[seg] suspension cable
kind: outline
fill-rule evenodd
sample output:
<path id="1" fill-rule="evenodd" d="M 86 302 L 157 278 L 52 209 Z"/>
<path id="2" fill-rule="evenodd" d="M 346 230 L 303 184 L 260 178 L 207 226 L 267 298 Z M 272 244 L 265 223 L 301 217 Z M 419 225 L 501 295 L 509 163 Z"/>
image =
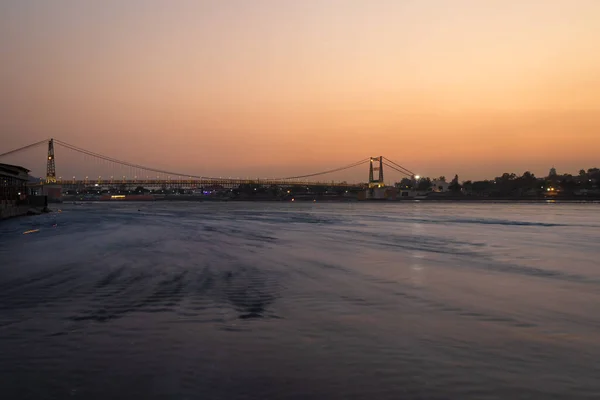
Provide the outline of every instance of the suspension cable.
<path id="1" fill-rule="evenodd" d="M 402 173 L 402 174 L 407 176 L 410 177 L 414 176 L 414 174 L 410 174 L 397 168 L 394 166 L 387 163 L 384 163 L 385 166 L 398 172 Z"/>
<path id="2" fill-rule="evenodd" d="M 176 176 L 183 176 L 192 178 L 197 179 L 205 179 L 209 180 L 215 178 L 210 178 L 187 174 L 157 169 L 127 162 L 110 157 L 81 148 L 78 147 L 59 140 L 55 139 L 55 143 L 72 150 L 81 153 L 94 157 L 101 159 L 125 166 L 147 171 L 164 174 Z"/>
<path id="3" fill-rule="evenodd" d="M 67 148 L 90 156 L 99 158 L 108 161 L 130 167 L 158 173 L 167 174 L 177 176 L 184 176 L 199 179 L 217 179 L 186 174 L 185 174 L 153 168 L 120 160 L 81 148 L 59 140 L 55 139 L 55 143 Z M 288 180 L 312 177 L 336 172 L 355 167 L 365 163 L 369 161 L 369 157 L 346 166 L 310 174 L 282 178 L 266 179 L 271 181 L 278 180 Z"/>
<path id="4" fill-rule="evenodd" d="M 407 172 L 402 172 L 408 175 L 416 175 L 415 173 L 400 165 L 391 160 L 386 157 L 383 158 L 386 160 L 397 167 Z"/>
<path id="5" fill-rule="evenodd" d="M 49 139 L 45 139 L 38 142 L 16 149 L 0 154 L 0 157 L 6 156 L 11 154 L 15 153 L 34 147 L 38 146 L 44 143 L 47 143 Z"/>
<path id="6" fill-rule="evenodd" d="M 53 139 L 55 143 L 63 147 L 76 152 L 124 166 L 157 173 L 190 178 L 206 180 L 213 180 L 217 178 L 204 177 L 195 175 L 185 174 L 145 166 L 121 160 L 75 146 L 57 139 Z M 288 180 L 313 177 L 341 171 L 361 165 L 369 162 L 370 158 L 366 158 L 345 166 L 324 171 L 309 174 L 280 178 L 266 179 L 267 181 L 284 180 Z M 1 154 L 0 157 L 37 146 L 48 141 L 47 139 L 30 145 Z M 387 164 L 386 165 L 390 168 L 407 175 L 407 173 Z M 407 171 L 410 172 L 404 168 L 394 163 L 386 158 L 390 162 Z"/>
<path id="7" fill-rule="evenodd" d="M 287 180 L 305 178 L 311 177 L 328 174 L 331 173 L 340 171 L 351 168 L 361 165 L 369 161 L 371 159 L 368 158 L 361 160 L 346 166 L 329 170 L 316 173 L 309 174 L 290 177 L 272 179 L 275 180 Z"/>

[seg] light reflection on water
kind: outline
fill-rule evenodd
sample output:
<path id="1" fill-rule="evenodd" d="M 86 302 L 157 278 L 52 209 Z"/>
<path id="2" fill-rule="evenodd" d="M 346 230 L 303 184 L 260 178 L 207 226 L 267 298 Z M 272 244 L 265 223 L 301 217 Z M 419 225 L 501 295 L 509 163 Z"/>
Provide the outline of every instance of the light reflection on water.
<path id="1" fill-rule="evenodd" d="M 0 387 L 3 398 L 258 398 L 354 398 L 407 399 L 596 398 L 600 392 L 600 320 L 597 313 L 600 302 L 600 204 L 460 204 L 423 202 L 398 204 L 238 203 L 212 204 L 162 203 L 64 205 L 62 213 L 3 221 L 0 225 Z M 30 236 L 22 232 L 40 229 Z"/>

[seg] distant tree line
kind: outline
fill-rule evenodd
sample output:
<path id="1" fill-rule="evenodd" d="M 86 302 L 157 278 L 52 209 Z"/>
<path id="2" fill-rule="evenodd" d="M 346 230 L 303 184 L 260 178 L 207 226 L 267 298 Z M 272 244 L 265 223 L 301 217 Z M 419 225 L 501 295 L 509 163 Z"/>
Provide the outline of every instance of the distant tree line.
<path id="1" fill-rule="evenodd" d="M 491 180 L 474 181 L 470 180 L 460 182 L 457 174 L 448 186 L 448 191 L 457 194 L 487 196 L 537 196 L 551 192 L 565 195 L 580 194 L 590 192 L 600 194 L 600 168 L 591 168 L 587 170 L 581 169 L 578 175 L 565 174 L 559 175 L 552 172 L 546 177 L 537 178 L 532 172 L 527 171 L 520 175 L 513 173 L 505 173 Z M 437 178 L 422 177 L 418 179 L 410 178 L 404 178 L 396 186 L 401 189 L 425 192 L 434 190 L 434 182 L 446 182 L 445 177 L 441 176 Z"/>

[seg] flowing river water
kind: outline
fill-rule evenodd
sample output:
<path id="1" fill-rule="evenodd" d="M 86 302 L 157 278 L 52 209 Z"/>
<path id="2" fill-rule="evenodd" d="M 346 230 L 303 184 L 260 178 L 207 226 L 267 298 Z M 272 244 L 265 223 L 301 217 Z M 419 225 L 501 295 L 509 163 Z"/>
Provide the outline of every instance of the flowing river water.
<path id="1" fill-rule="evenodd" d="M 405 202 L 401 203 L 93 203 L 82 205 L 61 205 L 61 212 L 0 222 L 0 397 L 7 399 L 368 399 L 600 399 L 600 204 L 551 204 Z"/>

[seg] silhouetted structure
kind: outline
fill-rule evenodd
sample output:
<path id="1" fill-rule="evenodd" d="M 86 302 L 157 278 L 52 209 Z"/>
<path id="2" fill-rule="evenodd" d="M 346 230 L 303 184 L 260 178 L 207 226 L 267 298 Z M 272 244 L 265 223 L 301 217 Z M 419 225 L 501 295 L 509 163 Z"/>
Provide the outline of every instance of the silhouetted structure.
<path id="1" fill-rule="evenodd" d="M 318 186 L 328 188 L 336 188 L 346 190 L 361 190 L 367 188 L 370 184 L 361 182 L 357 183 L 326 181 L 314 182 L 314 178 L 360 166 L 368 163 L 370 168 L 370 183 L 373 188 L 380 188 L 384 187 L 383 165 L 408 176 L 414 176 L 414 173 L 400 165 L 382 156 L 366 158 L 345 166 L 315 173 L 277 178 L 235 178 L 196 176 L 187 174 L 177 173 L 120 160 L 110 157 L 66 143 L 57 139 L 50 139 L 41 141 L 13 150 L 0 154 L 0 158 L 32 148 L 44 145 L 48 150 L 46 158 L 46 179 L 39 182 L 44 187 L 53 186 L 53 190 L 72 191 L 76 192 L 86 190 L 92 186 L 97 188 L 118 187 L 128 192 L 141 187 L 147 189 L 160 187 L 163 191 L 169 188 L 176 190 L 194 190 L 213 185 L 218 185 L 228 189 L 232 189 L 247 185 L 260 187 L 264 186 L 297 187 Z M 68 178 L 57 176 L 55 160 L 55 145 L 84 157 L 85 167 L 92 166 L 103 170 L 110 169 L 119 174 L 111 173 L 103 177 L 95 172 L 93 177 L 83 174 L 83 180 L 81 171 L 69 171 L 73 174 L 65 174 Z M 378 171 L 378 176 L 375 180 L 374 171 Z M 378 161 L 378 166 L 372 163 Z"/>
<path id="2" fill-rule="evenodd" d="M 27 184 L 29 177 L 29 170 L 23 167 L 9 164 L 0 164 L 0 199 L 4 202 L 11 202 L 19 200 L 21 197 L 26 195 L 27 191 Z"/>
<path id="3" fill-rule="evenodd" d="M 48 143 L 48 152 L 46 180 L 46 183 L 57 183 L 56 174 L 55 160 L 54 151 L 54 140 L 50 139 Z"/>
<path id="4" fill-rule="evenodd" d="M 383 156 L 377 157 L 370 157 L 369 179 L 369 183 L 368 181 L 369 188 L 379 188 L 384 186 L 383 163 Z M 378 179 L 374 179 L 374 171 L 378 171 Z M 378 161 L 378 165 L 374 166 L 373 163 Z"/>

